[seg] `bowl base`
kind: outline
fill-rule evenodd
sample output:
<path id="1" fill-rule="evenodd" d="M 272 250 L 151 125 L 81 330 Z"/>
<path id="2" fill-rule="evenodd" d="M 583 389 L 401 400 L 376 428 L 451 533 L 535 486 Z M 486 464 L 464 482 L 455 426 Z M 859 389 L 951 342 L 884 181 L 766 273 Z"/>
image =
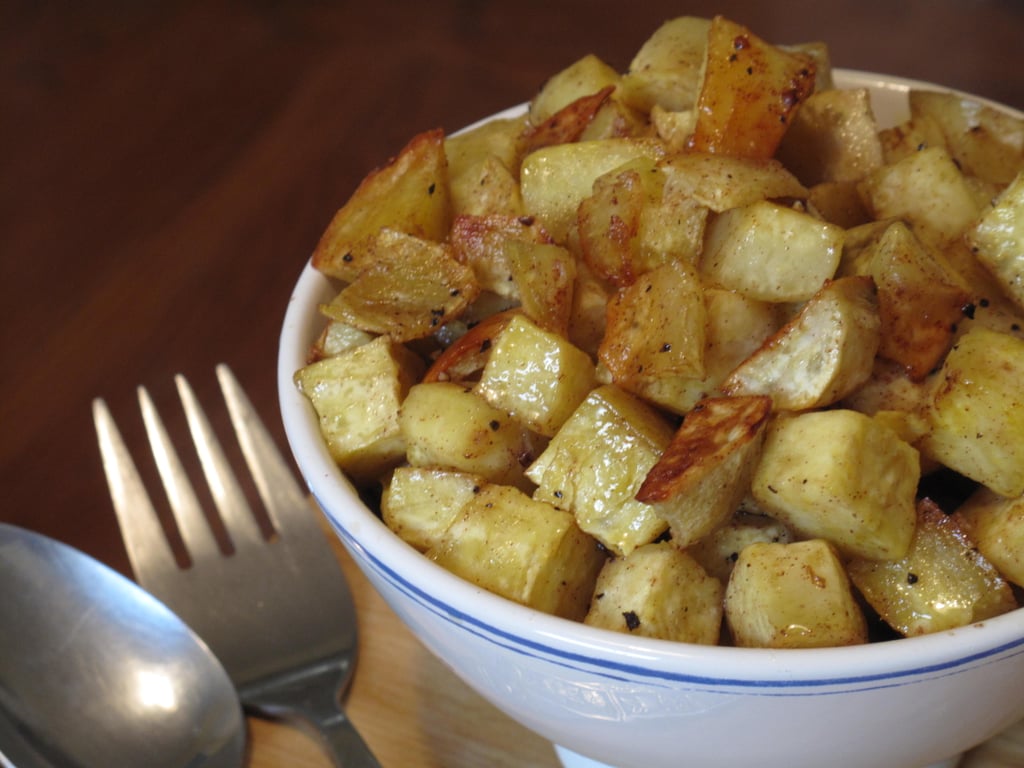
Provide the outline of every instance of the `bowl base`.
<path id="1" fill-rule="evenodd" d="M 554 745 L 554 749 L 559 760 L 564 768 L 615 768 L 615 766 L 611 766 L 573 752 L 558 745 Z M 961 758 L 957 756 L 935 764 L 925 768 L 956 768 Z"/>

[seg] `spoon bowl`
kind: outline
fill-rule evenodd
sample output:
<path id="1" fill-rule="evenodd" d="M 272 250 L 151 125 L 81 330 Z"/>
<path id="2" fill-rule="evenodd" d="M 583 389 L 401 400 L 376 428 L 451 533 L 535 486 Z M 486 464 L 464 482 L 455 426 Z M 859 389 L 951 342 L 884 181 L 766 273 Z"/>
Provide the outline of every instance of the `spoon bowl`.
<path id="1" fill-rule="evenodd" d="M 52 539 L 5 523 L 0 528 L 0 764 L 19 768 L 145 766 L 153 768 L 235 768 L 242 764 L 245 747 L 245 722 L 235 689 L 220 663 L 196 635 L 165 606 L 124 576 L 81 552 Z"/>

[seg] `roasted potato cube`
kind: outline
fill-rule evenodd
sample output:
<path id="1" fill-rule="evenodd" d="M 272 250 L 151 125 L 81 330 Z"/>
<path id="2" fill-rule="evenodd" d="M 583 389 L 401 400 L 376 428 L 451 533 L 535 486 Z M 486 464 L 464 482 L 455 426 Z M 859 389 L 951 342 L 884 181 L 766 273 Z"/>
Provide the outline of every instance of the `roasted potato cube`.
<path id="1" fill-rule="evenodd" d="M 905 157 L 894 164 L 884 166 L 866 176 L 859 184 L 859 189 L 868 209 L 876 219 L 901 218 L 908 222 L 917 236 L 928 246 L 942 246 L 961 236 L 978 218 L 981 206 L 963 174 L 943 146 L 929 146 Z"/>
<path id="2" fill-rule="evenodd" d="M 912 119 L 929 118 L 941 131 L 948 151 L 965 173 L 999 185 L 1007 184 L 1024 169 L 1024 121 L 1005 112 L 954 92 L 911 89 L 908 98 Z"/>
<path id="3" fill-rule="evenodd" d="M 781 142 L 776 157 L 806 185 L 811 186 L 824 182 L 847 182 L 856 181 L 883 164 L 883 153 L 877 125 L 871 106 L 869 92 L 865 89 L 830 89 L 811 94 L 800 108 Z"/>
<path id="4" fill-rule="evenodd" d="M 639 501 L 652 504 L 657 514 L 669 523 L 674 545 L 684 549 L 695 543 L 731 518 L 750 489 L 750 482 L 761 452 L 765 429 L 771 410 L 771 398 L 755 396 L 731 398 L 710 398 L 700 401 L 687 415 L 663 454 L 649 471 L 636 496 Z"/>
<path id="5" fill-rule="evenodd" d="M 642 45 L 634 56 L 622 81 L 624 98 L 632 105 L 645 113 L 657 107 L 673 111 L 688 109 L 695 105 L 701 81 L 708 35 L 711 25 L 710 19 L 691 16 L 683 16 L 664 22 Z"/>
<path id="6" fill-rule="evenodd" d="M 614 68 L 593 54 L 587 54 L 548 79 L 530 102 L 528 114 L 530 123 L 535 126 L 543 123 L 571 104 L 581 98 L 590 96 L 605 89 L 609 86 L 618 87 L 621 76 Z"/>
<path id="7" fill-rule="evenodd" d="M 605 139 L 550 146 L 531 153 L 524 158 L 521 169 L 520 183 L 525 209 L 537 218 L 557 243 L 563 244 L 576 225 L 578 207 L 581 201 L 592 194 L 594 181 L 602 175 L 630 161 L 643 157 L 659 160 L 664 154 L 664 149 L 658 141 L 645 139 Z"/>
<path id="8" fill-rule="evenodd" d="M 921 380 L 938 365 L 952 344 L 954 329 L 971 297 L 958 282 L 917 238 L 903 221 L 893 221 L 862 249 L 852 265 L 851 273 L 871 276 L 877 288 L 881 331 L 878 354 L 903 365 L 912 379 Z"/>
<path id="9" fill-rule="evenodd" d="M 665 264 L 640 276 L 635 283 L 618 291 L 608 304 L 605 335 L 598 350 L 599 359 L 611 373 L 614 381 L 631 390 L 642 388 L 645 383 L 672 377 L 700 379 L 704 376 L 704 356 L 706 325 L 706 314 L 700 282 L 693 268 L 679 261 Z"/>
<path id="10" fill-rule="evenodd" d="M 572 345 L 563 337 L 545 330 L 519 314 L 512 318 L 508 325 L 496 335 L 480 380 L 474 390 L 492 405 L 510 414 L 541 435 L 552 437 L 596 384 L 594 365 L 587 354 Z"/>
<path id="11" fill-rule="evenodd" d="M 661 415 L 642 401 L 613 385 L 604 385 L 592 391 L 552 439 L 542 454 L 525 472 L 538 485 L 535 497 L 574 514 L 580 527 L 617 555 L 627 554 L 638 546 L 652 541 L 667 529 L 667 523 L 656 515 L 650 506 L 636 500 L 635 495 L 649 470 L 671 440 L 672 429 Z"/>
<path id="12" fill-rule="evenodd" d="M 933 398 L 926 412 L 931 428 L 920 444 L 922 453 L 1007 497 L 1017 497 L 1024 494 L 1024 390 L 1020 387 L 1024 377 L 1024 340 L 977 326 L 961 337 L 947 356 L 938 375 Z"/>
<path id="13" fill-rule="evenodd" d="M 368 175 L 341 209 L 335 214 L 320 240 L 312 256 L 312 264 L 324 274 L 346 281 L 352 281 L 375 258 L 369 246 L 383 227 L 427 240 L 442 240 L 448 232 L 452 211 L 443 131 L 436 129 L 417 135 L 387 164 Z"/>
<path id="14" fill-rule="evenodd" d="M 947 515 L 933 503 L 926 499 L 920 503 L 915 533 L 909 551 L 900 559 L 886 561 L 855 559 L 846 565 L 851 580 L 866 600 L 885 622 L 905 636 L 911 636 L 944 631 L 997 616 L 1017 607 L 1011 588 L 988 560 L 976 550 L 955 515 Z"/>
<path id="15" fill-rule="evenodd" d="M 459 215 L 454 218 L 449 238 L 456 259 L 472 268 L 477 281 L 482 290 L 490 291 L 504 297 L 518 300 L 519 294 L 504 248 L 505 243 L 511 240 L 520 240 L 532 243 L 551 243 L 551 238 L 536 222 L 524 217 L 498 214 L 484 215 Z"/>
<path id="16" fill-rule="evenodd" d="M 880 322 L 874 285 L 868 277 L 845 277 L 829 282 L 803 306 L 798 315 L 784 326 L 726 378 L 721 387 L 724 393 L 732 395 L 770 395 L 773 399 L 775 408 L 781 410 L 804 410 L 833 404 L 854 391 L 870 377 L 879 343 Z"/>
<path id="17" fill-rule="evenodd" d="M 751 204 L 760 200 L 786 198 L 805 199 L 809 192 L 791 172 L 775 159 L 756 160 L 697 152 L 687 152 L 680 154 L 672 154 L 658 165 L 665 177 L 663 194 L 666 200 L 688 201 L 702 205 L 716 213 Z"/>
<path id="18" fill-rule="evenodd" d="M 445 141 L 452 215 L 497 215 L 520 216 L 524 211 L 517 177 L 522 148 L 518 139 L 525 126 L 525 116 L 488 121 L 458 134 L 448 137 Z"/>
<path id="19" fill-rule="evenodd" d="M 597 352 L 605 332 L 607 303 L 614 290 L 612 286 L 598 276 L 582 261 L 577 261 L 576 280 L 573 288 L 568 337 L 571 342 L 597 360 Z"/>
<path id="20" fill-rule="evenodd" d="M 452 382 L 419 383 L 410 389 L 399 413 L 399 425 L 405 444 L 408 463 L 413 466 L 443 468 L 478 474 L 490 481 L 515 485 L 522 484 L 523 464 L 531 454 L 531 442 L 524 426 L 504 411 L 493 407 L 480 396 L 463 386 Z"/>
<path id="21" fill-rule="evenodd" d="M 584 259 L 593 272 L 617 286 L 631 285 L 649 266 L 641 258 L 638 240 L 643 213 L 655 196 L 660 198 L 659 173 L 650 159 L 642 158 L 603 175 L 595 180 L 593 193 L 580 202 L 577 215 L 580 248 Z"/>
<path id="22" fill-rule="evenodd" d="M 519 216 L 523 214 L 524 208 L 518 180 L 512 171 L 495 156 L 488 156 L 455 178 L 450 183 L 453 214 L 489 215 L 493 214 Z"/>
<path id="23" fill-rule="evenodd" d="M 598 577 L 589 611 L 584 620 L 586 624 L 628 634 L 705 645 L 717 645 L 721 635 L 723 586 L 717 579 L 709 576 L 693 558 L 670 542 L 648 544 L 637 548 L 625 557 L 611 559 L 603 567 Z"/>
<path id="24" fill-rule="evenodd" d="M 917 451 L 882 424 L 859 412 L 836 409 L 778 417 L 770 424 L 751 486 L 752 497 L 766 512 L 786 524 L 802 537 L 827 539 L 845 554 L 872 559 L 896 559 L 904 556 L 910 545 L 915 523 L 915 499 L 920 471 Z"/>
<path id="25" fill-rule="evenodd" d="M 422 373 L 423 362 L 404 347 L 383 336 L 338 355 L 310 364 L 296 372 L 295 381 L 299 389 L 310 401 L 317 414 L 321 432 L 332 457 L 343 471 L 359 484 L 369 481 L 401 462 L 406 448 L 399 426 L 399 408 L 409 389 Z"/>
<path id="26" fill-rule="evenodd" d="M 544 612 L 580 621 L 586 614 L 597 576 L 606 557 L 594 540 L 581 531 L 570 514 L 535 499 L 512 487 L 491 484 L 480 487 L 438 543 L 426 552 L 428 558 L 470 582 L 504 597 Z"/>
<path id="27" fill-rule="evenodd" d="M 725 616 L 734 644 L 741 647 L 784 648 L 810 648 L 855 645 L 867 642 L 866 620 L 853 594 L 847 575 L 837 554 L 826 540 L 815 539 L 791 543 L 753 543 L 741 551 L 725 590 Z"/>
<path id="28" fill-rule="evenodd" d="M 444 148 L 448 164 L 449 179 L 453 181 L 489 157 L 496 158 L 509 169 L 517 169 L 521 159 L 521 149 L 518 139 L 525 127 L 527 116 L 519 116 L 486 120 L 445 138 Z"/>
<path id="29" fill-rule="evenodd" d="M 708 207 L 694 199 L 677 194 L 664 195 L 665 175 L 660 167 L 655 178 L 660 182 L 656 196 L 648 201 L 641 214 L 637 239 L 641 269 L 651 269 L 671 261 L 696 262 L 703 247 L 707 221 L 709 217 Z"/>
<path id="30" fill-rule="evenodd" d="M 844 230 L 803 212 L 767 201 L 760 201 L 724 212 L 713 219 L 707 227 L 704 251 L 700 260 L 700 275 L 705 283 L 737 291 L 751 298 L 771 302 L 798 302 L 810 299 L 835 272 L 842 252 Z"/>
<path id="31" fill-rule="evenodd" d="M 1024 586 L 1024 497 L 1008 498 L 999 495 L 981 485 L 956 511 L 956 515 L 963 520 L 970 537 L 981 554 L 996 567 L 1005 578 L 1019 586 Z"/>
<path id="32" fill-rule="evenodd" d="M 790 543 L 793 539 L 792 532 L 782 523 L 768 516 L 739 510 L 731 518 L 699 541 L 686 550 L 704 568 L 705 572 L 726 584 L 742 550 L 755 542 L 770 543 Z"/>
<path id="33" fill-rule="evenodd" d="M 425 552 L 440 541 L 443 535 L 465 506 L 485 482 L 484 478 L 478 475 L 448 470 L 425 467 L 398 466 L 384 488 L 381 499 L 381 513 L 383 522 L 402 539 L 421 552 Z"/>
<path id="34" fill-rule="evenodd" d="M 708 34 L 703 76 L 696 105 L 697 119 L 690 145 L 692 150 L 740 157 L 766 159 L 774 155 L 797 110 L 813 91 L 815 84 L 815 62 L 810 56 L 796 51 L 786 51 L 762 40 L 745 27 L 717 15 L 712 21 Z"/>
<path id="35" fill-rule="evenodd" d="M 993 274 L 1005 292 L 1020 308 L 1024 308 L 1024 172 L 1021 172 L 984 213 L 978 223 L 967 231 L 967 239 L 979 261 Z"/>
<path id="36" fill-rule="evenodd" d="M 573 296 L 577 267 L 577 262 L 565 248 L 554 244 L 529 242 L 525 240 L 508 240 L 503 245 L 503 258 L 508 264 L 511 276 L 519 296 L 521 312 L 545 330 L 567 337 L 573 305 Z"/>
<path id="37" fill-rule="evenodd" d="M 457 261 L 450 246 L 421 239 L 394 230 L 383 229 L 366 248 L 365 255 L 373 254 L 373 261 L 327 305 L 323 305 L 322 310 L 327 316 L 373 333 L 388 334 L 398 342 L 427 337 L 449 320 L 461 314 L 479 294 L 479 286 L 471 268 Z"/>

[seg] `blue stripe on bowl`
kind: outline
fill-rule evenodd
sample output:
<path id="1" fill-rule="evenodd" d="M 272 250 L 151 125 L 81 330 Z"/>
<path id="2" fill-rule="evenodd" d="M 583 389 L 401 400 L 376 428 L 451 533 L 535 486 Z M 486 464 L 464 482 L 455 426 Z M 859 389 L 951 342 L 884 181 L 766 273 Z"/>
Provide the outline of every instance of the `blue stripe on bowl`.
<path id="1" fill-rule="evenodd" d="M 607 661 L 556 648 L 495 627 L 446 603 L 408 581 L 361 546 L 337 520 L 327 514 L 329 522 L 349 549 L 396 589 L 433 614 L 489 643 L 509 651 L 610 680 L 676 687 L 681 683 L 708 689 L 712 692 L 727 693 L 742 691 L 745 695 L 789 696 L 829 695 L 894 687 L 915 683 L 922 677 L 943 677 L 962 673 L 966 668 L 980 666 L 1024 654 L 1024 636 L 993 648 L 940 663 L 909 668 L 893 672 L 825 678 L 761 679 L 724 678 L 671 672 L 622 662 Z"/>

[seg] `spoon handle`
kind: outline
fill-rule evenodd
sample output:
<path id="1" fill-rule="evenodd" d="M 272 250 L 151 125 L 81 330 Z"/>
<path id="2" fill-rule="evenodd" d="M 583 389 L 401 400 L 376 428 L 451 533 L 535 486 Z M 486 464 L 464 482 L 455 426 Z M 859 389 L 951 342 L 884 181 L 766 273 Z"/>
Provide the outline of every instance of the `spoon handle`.
<path id="1" fill-rule="evenodd" d="M 340 695 L 346 688 L 350 673 L 346 665 L 328 663 L 296 674 L 264 679 L 239 691 L 243 705 L 253 712 L 289 721 L 312 732 L 320 741 L 338 768 L 381 768 L 380 764 L 345 712 L 340 701 Z"/>

